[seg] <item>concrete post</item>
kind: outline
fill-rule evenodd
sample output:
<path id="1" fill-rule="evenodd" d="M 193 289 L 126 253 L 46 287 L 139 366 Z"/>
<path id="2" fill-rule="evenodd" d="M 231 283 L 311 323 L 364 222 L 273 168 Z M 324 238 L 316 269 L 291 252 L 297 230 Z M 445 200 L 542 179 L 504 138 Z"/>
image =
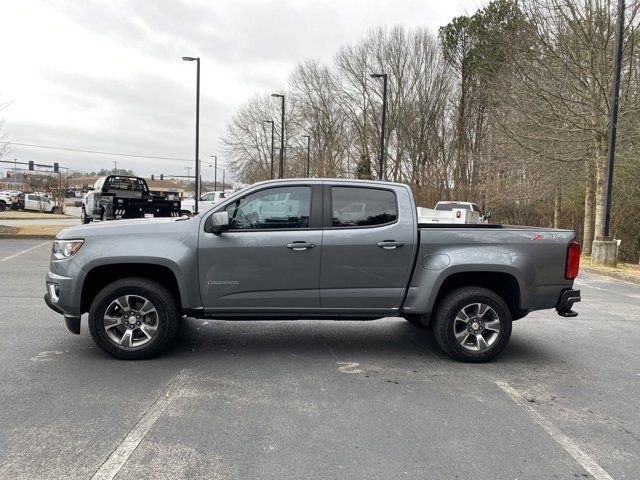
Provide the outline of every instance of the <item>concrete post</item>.
<path id="1" fill-rule="evenodd" d="M 592 245 L 592 253 L 591 255 L 592 265 L 598 265 L 614 267 L 617 267 L 618 247 L 618 242 L 611 237 L 607 237 L 597 236 Z"/>

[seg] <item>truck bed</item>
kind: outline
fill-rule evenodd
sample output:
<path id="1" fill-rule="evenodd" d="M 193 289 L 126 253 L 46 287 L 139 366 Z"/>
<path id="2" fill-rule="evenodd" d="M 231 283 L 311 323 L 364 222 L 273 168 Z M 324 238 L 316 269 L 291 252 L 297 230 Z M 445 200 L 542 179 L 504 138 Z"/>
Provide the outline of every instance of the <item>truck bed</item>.
<path id="1" fill-rule="evenodd" d="M 428 229 L 439 228 L 439 229 L 448 228 L 455 229 L 462 228 L 469 229 L 467 228 L 494 229 L 501 229 L 505 227 L 501 224 L 466 224 L 436 223 L 422 223 L 418 222 L 418 228 L 424 228 Z"/>

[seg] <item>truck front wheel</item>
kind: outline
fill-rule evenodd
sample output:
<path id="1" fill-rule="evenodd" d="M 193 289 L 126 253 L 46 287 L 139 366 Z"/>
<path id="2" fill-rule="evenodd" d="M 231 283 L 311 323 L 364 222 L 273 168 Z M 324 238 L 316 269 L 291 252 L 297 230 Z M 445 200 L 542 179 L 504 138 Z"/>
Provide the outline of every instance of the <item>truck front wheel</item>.
<path id="1" fill-rule="evenodd" d="M 463 287 L 450 292 L 440 301 L 435 313 L 433 330 L 436 341 L 446 354 L 459 361 L 473 363 L 486 362 L 497 356 L 507 345 L 511 334 L 512 322 L 510 310 L 501 297 L 490 290 L 478 287 Z"/>
<path id="2" fill-rule="evenodd" d="M 84 224 L 88 224 L 91 220 L 91 218 L 87 215 L 86 208 L 83 206 L 81 210 L 81 217 L 80 215 L 81 223 Z"/>
<path id="3" fill-rule="evenodd" d="M 174 297 L 164 286 L 151 280 L 143 278 L 127 278 L 110 283 L 94 298 L 89 311 L 89 327 L 91 335 L 95 342 L 103 351 L 116 358 L 132 360 L 151 358 L 166 348 L 175 336 L 178 324 L 178 314 Z"/>

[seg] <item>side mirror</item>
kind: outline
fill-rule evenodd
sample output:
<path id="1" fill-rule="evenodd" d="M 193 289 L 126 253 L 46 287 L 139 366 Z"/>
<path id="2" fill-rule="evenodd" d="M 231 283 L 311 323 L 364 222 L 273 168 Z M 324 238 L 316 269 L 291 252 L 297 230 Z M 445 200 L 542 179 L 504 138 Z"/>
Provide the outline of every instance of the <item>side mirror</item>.
<path id="1" fill-rule="evenodd" d="M 205 226 L 204 228 L 206 232 L 216 234 L 220 234 L 224 231 L 230 228 L 228 212 L 226 211 L 222 211 L 213 214 L 209 216 L 205 222 Z"/>

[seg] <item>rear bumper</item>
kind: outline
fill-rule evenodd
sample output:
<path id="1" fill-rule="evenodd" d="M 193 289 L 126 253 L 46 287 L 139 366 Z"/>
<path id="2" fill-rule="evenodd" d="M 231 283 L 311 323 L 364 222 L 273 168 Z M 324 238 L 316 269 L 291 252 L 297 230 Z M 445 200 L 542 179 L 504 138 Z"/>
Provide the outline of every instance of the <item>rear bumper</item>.
<path id="1" fill-rule="evenodd" d="M 581 295 L 580 290 L 564 289 L 561 294 L 556 308 L 559 315 L 565 317 L 575 317 L 579 314 L 571 309 L 573 304 L 581 301 Z"/>

